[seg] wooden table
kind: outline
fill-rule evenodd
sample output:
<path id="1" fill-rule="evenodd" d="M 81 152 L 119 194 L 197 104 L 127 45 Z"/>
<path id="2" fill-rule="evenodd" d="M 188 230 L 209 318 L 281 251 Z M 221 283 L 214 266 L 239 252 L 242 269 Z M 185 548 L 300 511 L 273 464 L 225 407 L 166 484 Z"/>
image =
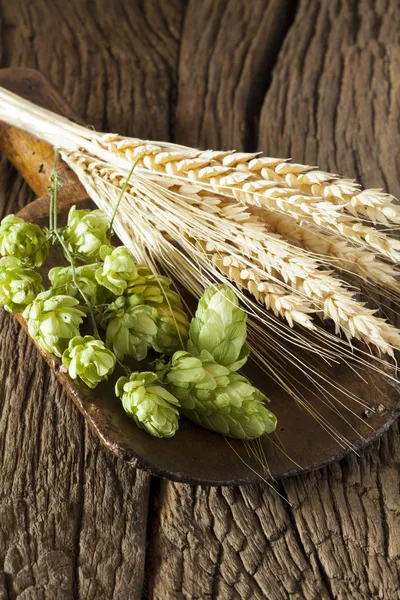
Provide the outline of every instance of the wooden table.
<path id="1" fill-rule="evenodd" d="M 315 473 L 285 481 L 278 488 L 291 506 L 265 486 L 215 489 L 170 483 L 133 470 L 103 449 L 13 318 L 0 310 L 0 558 L 0 600 L 72 599 L 91 600 L 152 598 L 158 600 L 231 599 L 306 600 L 400 599 L 399 563 L 400 551 L 400 447 L 397 424 L 383 439 L 368 450 Z M 367 186 L 381 186 L 399 195 L 400 51 L 400 6 L 398 0 L 151 0 L 124 1 L 4 0 L 0 1 L 1 30 L 1 66 L 36 67 L 52 80 L 77 112 L 97 129 L 206 147 L 259 150 L 355 177 Z M 3 157 L 0 162 L 0 197 L 1 217 L 32 201 L 32 194 Z"/>

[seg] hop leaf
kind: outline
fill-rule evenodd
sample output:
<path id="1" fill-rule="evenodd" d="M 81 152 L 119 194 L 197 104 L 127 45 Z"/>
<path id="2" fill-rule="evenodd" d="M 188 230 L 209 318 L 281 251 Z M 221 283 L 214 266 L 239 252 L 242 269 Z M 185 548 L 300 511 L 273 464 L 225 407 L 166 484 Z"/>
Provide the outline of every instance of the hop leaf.
<path id="1" fill-rule="evenodd" d="M 171 355 L 176 351 L 185 347 L 188 339 L 189 324 L 187 316 L 185 312 L 178 308 L 171 309 L 169 306 L 161 305 L 156 308 L 157 314 L 156 324 L 157 328 L 157 335 L 152 345 L 155 350 L 162 354 Z"/>
<path id="2" fill-rule="evenodd" d="M 59 357 L 61 357 L 71 339 L 79 335 L 79 327 L 85 314 L 78 306 L 79 301 L 72 297 L 64 295 L 52 296 L 52 291 L 41 292 L 32 303 L 24 310 L 23 315 L 28 323 L 28 329 L 29 333 L 46 352 L 52 353 Z"/>
<path id="3" fill-rule="evenodd" d="M 111 293 L 97 282 L 95 275 L 98 268 L 98 263 L 84 265 L 72 269 L 72 267 L 54 267 L 49 271 L 48 276 L 52 284 L 52 290 L 55 295 L 67 295 L 77 297 L 82 306 L 84 303 L 78 290 L 77 284 L 92 305 L 102 304 L 108 302 Z M 74 281 L 74 270 L 75 276 L 76 285 Z"/>
<path id="4" fill-rule="evenodd" d="M 90 210 L 86 209 L 78 210 L 74 205 L 69 212 L 67 225 L 64 231 L 64 238 L 69 250 L 74 254 L 83 259 L 96 260 L 100 258 L 100 248 L 104 245 L 109 245 L 110 242 L 107 236 L 108 226 L 108 219 L 104 212 L 100 210 Z"/>
<path id="5" fill-rule="evenodd" d="M 80 378 L 87 386 L 93 389 L 103 380 L 105 380 L 114 370 L 116 362 L 116 357 L 111 351 L 107 349 L 102 341 L 90 336 L 81 337 L 77 336 L 70 340 L 68 347 L 64 352 L 62 356 L 62 361 L 72 379 Z"/>
<path id="6" fill-rule="evenodd" d="M 142 280 L 139 278 L 135 261 L 132 255 L 125 247 L 121 246 L 111 250 L 103 247 L 101 253 L 102 258 L 104 258 L 104 264 L 96 270 L 96 279 L 98 283 L 106 288 L 118 297 L 127 292 L 130 287 Z"/>
<path id="7" fill-rule="evenodd" d="M 216 362 L 227 367 L 232 371 L 238 370 L 247 360 L 249 351 L 245 345 L 247 315 L 239 306 L 238 300 L 234 292 L 228 286 L 219 285 L 207 288 L 198 305 L 195 316 L 190 325 L 188 351 L 197 356 L 203 350 L 208 351 L 214 358 Z"/>
<path id="8" fill-rule="evenodd" d="M 241 439 L 251 439 L 273 431 L 276 426 L 276 417 L 266 409 L 263 402 L 267 399 L 259 390 L 252 386 L 247 379 L 223 366 L 216 363 L 211 354 L 203 349 L 200 354 L 196 357 L 187 352 L 178 352 L 174 354 L 170 367 L 159 366 L 159 376 L 163 376 L 172 394 L 177 397 L 181 405 L 180 409 L 182 413 L 192 420 L 205 427 L 230 437 Z"/>
<path id="9" fill-rule="evenodd" d="M 179 423 L 179 413 L 176 407 L 179 406 L 178 400 L 170 393 L 160 385 L 157 375 L 151 372 L 140 373 L 136 372 L 127 377 L 122 377 L 117 381 L 116 388 L 116 395 L 121 398 L 124 409 L 128 415 L 134 419 L 137 425 L 151 435 L 158 437 L 172 437 L 178 429 Z"/>
<path id="10" fill-rule="evenodd" d="M 22 218 L 17 217 L 13 215 L 9 215 L 0 222 L 0 254 L 4 256 L 12 256 L 25 262 L 28 266 L 37 267 L 41 266 L 47 258 L 49 251 L 49 246 L 44 233 L 38 225 L 25 222 Z"/>
<path id="11" fill-rule="evenodd" d="M 133 357 L 139 361 L 144 359 L 147 355 L 148 350 L 156 338 L 157 332 L 157 327 L 155 322 L 158 314 L 154 308 L 140 304 L 140 297 L 134 296 L 129 297 L 121 297 L 111 304 L 104 314 L 101 326 L 106 327 L 106 344 L 114 353 L 118 359 L 123 360 L 125 355 Z"/>
<path id="12" fill-rule="evenodd" d="M 5 309 L 10 312 L 22 312 L 36 297 L 43 289 L 41 282 L 42 280 L 40 275 L 32 269 L 24 266 L 18 258 L 10 257 L 5 257 L 0 260 L 0 304 L 4 305 Z"/>

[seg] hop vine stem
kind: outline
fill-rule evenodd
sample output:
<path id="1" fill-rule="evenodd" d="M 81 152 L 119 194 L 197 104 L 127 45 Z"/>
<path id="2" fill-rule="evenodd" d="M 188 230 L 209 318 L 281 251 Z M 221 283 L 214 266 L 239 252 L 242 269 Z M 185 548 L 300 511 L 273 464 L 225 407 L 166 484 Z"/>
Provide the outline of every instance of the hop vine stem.
<path id="1" fill-rule="evenodd" d="M 50 234 L 54 236 L 63 250 L 66 258 L 70 264 L 72 272 L 72 276 L 73 282 L 88 308 L 93 327 L 95 337 L 100 340 L 101 338 L 97 326 L 92 305 L 90 301 L 77 282 L 74 258 L 57 227 L 58 207 L 58 190 L 60 186 L 60 181 L 57 172 L 57 166 L 59 158 L 59 153 L 58 149 L 55 149 L 53 171 L 51 177 L 51 184 L 49 189 L 50 195 L 49 224 Z"/>
<path id="2" fill-rule="evenodd" d="M 113 226 L 116 215 L 124 195 L 129 182 L 132 176 L 134 170 L 141 159 L 142 155 L 140 154 L 134 162 L 125 181 L 123 185 L 117 202 L 115 207 L 110 221 L 109 230 L 108 235 L 110 239 L 113 235 Z"/>

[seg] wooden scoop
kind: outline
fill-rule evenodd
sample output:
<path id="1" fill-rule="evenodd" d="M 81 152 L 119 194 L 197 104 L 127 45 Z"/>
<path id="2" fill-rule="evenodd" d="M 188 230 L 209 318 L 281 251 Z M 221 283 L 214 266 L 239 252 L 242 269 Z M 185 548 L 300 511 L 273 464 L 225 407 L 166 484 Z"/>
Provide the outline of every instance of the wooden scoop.
<path id="1" fill-rule="evenodd" d="M 113 388 L 116 377 L 92 390 L 68 377 L 60 368 L 60 361 L 39 349 L 63 386 L 103 444 L 113 453 L 133 466 L 173 480 L 197 484 L 222 485 L 254 483 L 260 481 L 259 474 L 266 475 L 259 463 L 241 441 L 227 440 L 222 436 L 201 428 L 182 417 L 179 432 L 172 439 L 155 439 L 139 429 L 124 412 Z M 320 467 L 344 455 L 346 450 L 322 428 L 308 412 L 301 408 L 279 387 L 251 363 L 245 373 L 271 400 L 271 409 L 278 417 L 279 424 L 275 435 L 262 437 L 261 444 L 271 475 L 277 478 Z M 354 402 L 344 400 L 354 413 L 345 413 L 348 424 L 316 395 L 310 395 L 309 403 L 357 448 L 374 439 L 387 429 L 399 413 L 399 386 L 371 370 L 365 382 L 344 365 L 333 365 L 328 374 L 346 388 L 366 401 L 371 410 L 367 421 L 362 407 Z M 20 212 L 18 216 L 42 226 L 48 223 L 48 201 L 47 192 L 54 159 L 53 147 L 5 124 L 0 122 L 0 147 L 39 197 Z M 50 83 L 37 71 L 26 69 L 0 69 L 0 85 L 46 108 L 78 121 L 71 109 Z M 65 223 L 70 206 L 89 207 L 94 206 L 73 172 L 63 162 L 60 169 L 63 184 L 59 196 L 59 220 Z M 26 323 L 21 315 L 15 315 L 22 327 L 27 330 Z"/>

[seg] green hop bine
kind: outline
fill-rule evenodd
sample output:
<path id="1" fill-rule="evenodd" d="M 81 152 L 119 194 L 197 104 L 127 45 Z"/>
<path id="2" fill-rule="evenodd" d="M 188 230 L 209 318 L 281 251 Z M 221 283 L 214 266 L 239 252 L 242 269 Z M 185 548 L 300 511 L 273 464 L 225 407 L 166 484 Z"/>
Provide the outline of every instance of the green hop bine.
<path id="1" fill-rule="evenodd" d="M 0 254 L 4 256 L 11 256 L 25 262 L 26 266 L 37 267 L 41 267 L 48 257 L 49 249 L 49 244 L 45 234 L 38 225 L 29 223 L 20 218 L 13 215 L 9 215 L 0 222 Z"/>
<path id="2" fill-rule="evenodd" d="M 79 301 L 74 297 L 63 295 L 53 296 L 51 292 L 47 291 L 39 294 L 36 298 L 23 312 L 23 317 L 27 320 L 29 333 L 32 337 L 44 351 L 54 354 L 58 357 L 61 357 L 71 339 L 79 335 L 79 327 L 83 319 L 86 315 L 79 307 Z"/>
<path id="3" fill-rule="evenodd" d="M 96 270 L 96 279 L 98 283 L 108 289 L 114 294 L 118 296 L 128 293 L 128 289 L 137 283 L 142 282 L 143 278 L 139 277 L 135 260 L 130 252 L 124 246 L 114 248 L 103 246 L 100 252 L 100 256 L 104 261 L 103 265 Z"/>
<path id="4" fill-rule="evenodd" d="M 54 267 L 49 271 L 48 276 L 52 285 L 51 289 L 55 295 L 67 295 L 77 297 L 79 300 L 83 310 L 86 310 L 86 305 L 79 290 L 81 290 L 92 306 L 106 303 L 110 300 L 111 292 L 97 282 L 95 274 L 98 268 L 98 263 L 91 264 L 73 268 L 71 266 L 63 267 Z"/>
<path id="5" fill-rule="evenodd" d="M 137 425 L 151 435 L 157 437 L 172 437 L 178 429 L 179 423 L 179 413 L 176 407 L 179 406 L 179 402 L 174 396 L 161 386 L 156 374 L 151 372 L 136 373 L 136 372 L 127 377 L 121 377 L 117 382 L 115 390 L 117 396 L 121 399 L 123 407 L 126 413 L 135 420 Z"/>
<path id="6" fill-rule="evenodd" d="M 111 349 L 119 360 L 123 360 L 126 355 L 134 358 L 138 361 L 143 360 L 146 356 L 157 335 L 157 326 L 156 324 L 157 312 L 154 308 L 141 304 L 141 299 L 138 295 L 137 296 L 121 297 L 111 304 L 103 314 L 102 327 L 106 328 L 106 346 Z"/>
<path id="7" fill-rule="evenodd" d="M 233 438 L 244 439 L 250 439 L 259 437 L 265 433 L 272 433 L 276 427 L 276 418 L 262 403 L 267 399 L 259 390 L 252 386 L 246 378 L 215 362 L 211 354 L 204 350 L 196 357 L 185 351 L 175 353 L 169 366 L 160 366 L 160 376 L 168 385 L 168 389 L 180 402 L 180 411 L 189 418 L 204 427 Z"/>
<path id="8" fill-rule="evenodd" d="M 67 225 L 64 230 L 63 235 L 68 248 L 74 255 L 83 260 L 96 260 L 100 258 L 100 248 L 105 245 L 109 245 L 110 242 L 107 236 L 108 228 L 108 218 L 102 210 L 77 209 L 74 205 L 69 212 Z"/>
<path id="9" fill-rule="evenodd" d="M 188 347 L 188 351 L 194 355 L 200 354 L 202 350 L 208 351 L 218 364 L 228 367 L 230 371 L 235 371 L 241 368 L 247 360 L 250 351 L 245 345 L 247 332 L 246 327 L 247 315 L 239 306 L 238 299 L 234 292 L 228 286 L 222 285 L 208 287 L 199 301 L 195 316 L 190 325 Z"/>
<path id="10" fill-rule="evenodd" d="M 4 305 L 5 309 L 10 312 L 22 312 L 29 304 L 33 302 L 37 295 L 43 291 L 41 275 L 32 269 L 24 266 L 18 258 L 10 257 L 5 257 L 0 259 L 0 304 Z"/>
<path id="11" fill-rule="evenodd" d="M 77 336 L 70 340 L 68 347 L 64 352 L 62 356 L 62 361 L 72 379 L 80 378 L 88 387 L 93 389 L 102 381 L 106 379 L 114 370 L 116 362 L 116 358 L 112 352 L 106 348 L 102 341 L 91 336 Z"/>

